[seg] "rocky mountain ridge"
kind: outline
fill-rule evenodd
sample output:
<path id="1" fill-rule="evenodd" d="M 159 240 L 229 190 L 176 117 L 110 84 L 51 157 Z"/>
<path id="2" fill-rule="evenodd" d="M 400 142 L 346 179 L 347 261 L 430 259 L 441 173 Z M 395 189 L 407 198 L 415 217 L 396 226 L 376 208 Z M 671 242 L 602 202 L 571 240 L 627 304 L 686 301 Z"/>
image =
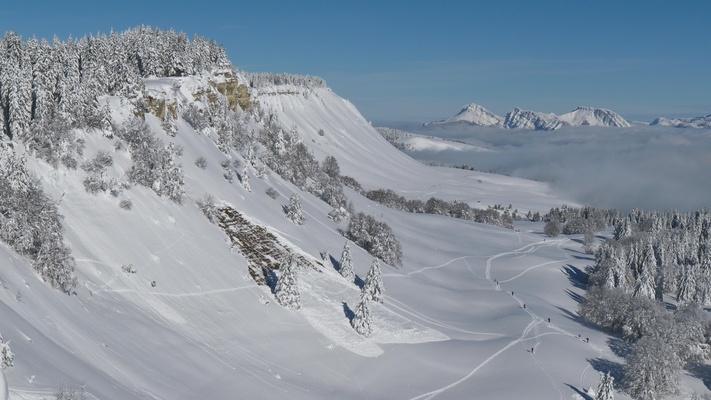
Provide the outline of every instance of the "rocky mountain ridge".
<path id="1" fill-rule="evenodd" d="M 567 126 L 629 127 L 632 126 L 625 119 L 615 112 L 604 108 L 586 107 L 579 107 L 568 113 L 559 116 L 553 113 L 545 113 L 522 109 L 517 107 L 503 117 L 497 115 L 477 104 L 468 104 L 459 113 L 447 119 L 423 124 L 423 126 L 442 126 L 458 124 L 465 124 L 475 126 L 497 127 L 507 129 L 554 130 Z"/>

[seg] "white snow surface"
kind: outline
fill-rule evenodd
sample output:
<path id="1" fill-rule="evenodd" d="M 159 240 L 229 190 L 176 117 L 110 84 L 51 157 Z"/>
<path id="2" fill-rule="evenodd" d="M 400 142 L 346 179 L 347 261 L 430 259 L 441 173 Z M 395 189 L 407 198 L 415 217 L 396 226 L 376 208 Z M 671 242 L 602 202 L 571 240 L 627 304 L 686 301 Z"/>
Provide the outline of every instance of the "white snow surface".
<path id="1" fill-rule="evenodd" d="M 0 370 L 0 400 L 8 400 L 9 398 L 9 390 L 8 388 L 6 379 L 2 370 Z"/>
<path id="2" fill-rule="evenodd" d="M 196 133 L 181 119 L 175 139 L 163 134 L 156 117 L 146 119 L 164 142 L 173 141 L 182 146 L 187 200 L 179 206 L 142 187 L 133 187 L 118 197 L 87 194 L 82 188 L 83 170 L 53 169 L 40 161 L 30 160 L 46 191 L 57 201 L 64 217 L 65 237 L 76 260 L 79 284 L 74 295 L 63 294 L 45 284 L 24 258 L 0 243 L 0 331 L 15 353 L 15 366 L 5 371 L 11 400 L 49 398 L 60 384 L 84 388 L 88 399 L 229 399 L 238 398 L 339 399 L 571 399 L 598 383 L 596 369 L 622 362 L 610 348 L 612 338 L 581 323 L 576 316 L 577 298 L 584 293 L 577 278 L 592 259 L 581 253 L 577 237 L 544 239 L 541 224 L 521 223 L 516 231 L 439 216 L 397 212 L 346 191 L 356 208 L 390 224 L 402 244 L 404 256 L 401 268 L 384 265 L 385 304 L 372 304 L 374 327 L 372 338 L 363 338 L 350 327 L 347 315 L 357 305 L 359 288 L 344 281 L 330 263 L 317 263 L 319 251 L 339 254 L 345 240 L 339 231 L 346 228 L 326 218 L 331 207 L 307 193 L 301 193 L 305 224 L 295 226 L 281 212 L 295 188 L 274 174 L 250 180 L 251 193 L 225 180 L 219 162 L 225 158 L 210 138 Z M 545 184 L 490 174 L 424 166 L 389 145 L 351 105 L 326 88 L 295 94 L 285 90 L 264 91 L 256 100 L 275 111 L 286 128 L 295 125 L 318 159 L 334 154 L 343 172 L 371 188 L 390 188 L 410 198 L 437 197 L 484 204 L 511 203 L 520 208 L 543 211 L 566 202 Z M 268 288 L 256 285 L 248 275 L 246 258 L 230 248 L 227 236 L 203 216 L 194 203 L 206 193 L 234 206 L 253 223 L 262 225 L 317 267 L 298 272 L 303 309 L 294 312 L 278 306 Z M 126 151 L 114 149 L 112 140 L 98 133 L 79 132 L 87 143 L 86 158 L 101 150 L 111 151 L 115 163 L 106 173 L 120 177 L 131 165 Z M 363 278 L 372 260 L 366 252 L 351 245 L 356 273 Z M 174 83 L 197 81 L 177 78 L 151 81 L 147 87 L 169 93 Z M 704 388 L 701 380 L 686 376 L 679 398 Z M 204 171 L 193 164 L 200 155 L 209 161 Z M 133 201 L 132 210 L 117 207 L 122 198 Z M 127 114 L 113 99 L 113 116 Z M 269 186 L 279 191 L 276 200 L 264 194 Z M 121 265 L 133 265 L 136 274 L 123 272 Z"/>

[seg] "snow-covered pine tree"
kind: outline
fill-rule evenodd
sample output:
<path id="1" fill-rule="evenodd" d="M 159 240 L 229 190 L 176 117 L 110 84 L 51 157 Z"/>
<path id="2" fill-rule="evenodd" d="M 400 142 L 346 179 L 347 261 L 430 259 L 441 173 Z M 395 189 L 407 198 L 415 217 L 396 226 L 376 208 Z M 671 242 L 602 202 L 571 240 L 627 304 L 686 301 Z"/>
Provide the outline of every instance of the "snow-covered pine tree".
<path id="1" fill-rule="evenodd" d="M 595 237 L 594 233 L 590 230 L 587 230 L 584 235 L 583 245 L 583 249 L 586 254 L 593 254 L 594 252 Z"/>
<path id="2" fill-rule="evenodd" d="M 241 183 L 243 188 L 249 192 L 251 192 L 251 188 L 249 182 L 248 163 L 245 163 L 245 164 L 242 171 L 241 178 Z"/>
<path id="3" fill-rule="evenodd" d="M 653 299 L 657 298 L 656 293 L 656 281 L 655 277 L 657 268 L 655 259 L 653 253 L 651 242 L 641 257 L 641 264 L 639 264 L 641 268 L 634 290 L 633 294 L 635 297 L 639 296 Z"/>
<path id="4" fill-rule="evenodd" d="M 364 291 L 362 291 L 360 301 L 356 308 L 354 317 L 351 322 L 352 327 L 360 334 L 368 338 L 372 333 L 372 317 L 370 313 L 369 304 L 370 299 L 368 294 Z"/>
<path id="5" fill-rule="evenodd" d="M 10 349 L 9 344 L 4 341 L 0 334 L 0 369 L 4 370 L 8 368 L 13 366 L 14 355 Z"/>
<path id="6" fill-rule="evenodd" d="M 177 127 L 175 119 L 172 112 L 166 104 L 165 111 L 165 117 L 161 125 L 166 134 L 173 137 L 177 134 Z"/>
<path id="7" fill-rule="evenodd" d="M 606 373 L 600 373 L 600 380 L 594 400 L 614 400 L 614 389 L 613 385 L 614 381 L 614 377 L 608 372 Z"/>
<path id="8" fill-rule="evenodd" d="M 275 290 L 275 297 L 278 303 L 286 308 L 297 310 L 301 308 L 300 293 L 297 284 L 297 264 L 294 255 L 290 253 L 284 257 L 279 268 L 280 274 Z"/>
<path id="9" fill-rule="evenodd" d="M 696 286 L 697 270 L 695 265 L 685 265 L 678 275 L 677 291 L 676 296 L 677 302 L 681 305 L 687 305 L 692 302 L 696 291 Z"/>
<path id="10" fill-rule="evenodd" d="M 615 226 L 614 231 L 614 239 L 619 240 L 623 238 L 628 237 L 632 235 L 632 229 L 629 222 L 627 218 L 621 218 Z"/>
<path id="11" fill-rule="evenodd" d="M 382 304 L 384 301 L 384 286 L 382 278 L 382 274 L 379 261 L 377 258 L 372 261 L 371 267 L 366 276 L 363 290 L 369 299 Z"/>
<path id="12" fill-rule="evenodd" d="M 340 259 L 339 264 L 339 271 L 342 276 L 349 282 L 354 282 L 355 278 L 355 272 L 353 266 L 352 257 L 349 244 L 346 242 L 343 249 Z"/>
<path id="13" fill-rule="evenodd" d="M 301 225 L 305 222 L 305 218 L 302 213 L 301 203 L 299 194 L 295 193 L 290 197 L 287 215 L 287 218 L 297 225 Z"/>

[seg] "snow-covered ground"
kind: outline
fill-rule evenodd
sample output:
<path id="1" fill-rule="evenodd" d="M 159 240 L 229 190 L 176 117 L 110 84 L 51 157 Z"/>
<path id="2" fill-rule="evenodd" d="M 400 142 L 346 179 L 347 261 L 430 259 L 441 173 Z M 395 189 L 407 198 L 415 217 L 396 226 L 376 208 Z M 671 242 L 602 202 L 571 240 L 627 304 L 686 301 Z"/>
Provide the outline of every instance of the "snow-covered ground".
<path id="1" fill-rule="evenodd" d="M 318 264 L 325 249 L 337 260 L 346 239 L 338 232 L 347 226 L 328 219 L 329 205 L 302 192 L 305 224 L 296 226 L 285 217 L 282 208 L 297 189 L 274 174 L 250 179 L 251 193 L 225 180 L 219 163 L 227 157 L 208 139 L 180 120 L 178 136 L 161 138 L 182 145 L 187 199 L 182 207 L 155 195 L 151 190 L 136 186 L 117 197 L 87 194 L 82 187 L 83 171 L 54 170 L 41 162 L 30 163 L 64 216 L 65 240 L 72 246 L 80 285 L 70 297 L 48 287 L 20 255 L 0 244 L 0 330 L 15 354 L 15 366 L 5 371 L 11 400 L 48 398 L 60 384 L 84 389 L 88 398 L 106 399 L 271 398 L 308 399 L 560 399 L 585 398 L 584 391 L 598 382 L 598 371 L 619 370 L 618 341 L 582 323 L 574 313 L 583 290 L 580 281 L 583 269 L 593 261 L 581 251 L 580 237 L 545 238 L 538 223 L 517 223 L 517 231 L 434 215 L 404 213 L 387 208 L 345 190 L 357 209 L 388 223 L 402 244 L 404 256 L 401 268 L 384 266 L 385 304 L 373 306 L 374 332 L 365 339 L 350 327 L 348 316 L 358 303 L 359 287 L 344 281 L 329 262 Z M 327 89 L 317 87 L 305 95 L 288 90 L 258 97 L 263 107 L 273 110 L 287 129 L 294 125 L 319 160 L 334 154 L 343 174 L 355 177 L 366 188 L 389 188 L 409 198 L 467 201 L 472 205 L 512 204 L 516 209 L 542 211 L 571 202 L 544 183 L 466 170 L 426 166 L 390 146 L 349 103 Z M 245 257 L 230 247 L 228 237 L 193 204 L 206 193 L 234 207 L 255 224 L 263 225 L 284 244 L 313 262 L 315 269 L 303 269 L 297 274 L 303 309 L 293 312 L 278 305 L 267 288 L 257 285 L 249 276 Z M 101 135 L 84 133 L 89 158 L 100 149 L 111 151 L 115 163 L 107 173 L 119 176 L 130 167 L 129 157 Z M 357 275 L 363 278 L 373 258 L 364 251 L 351 245 Z M 681 399 L 705 390 L 701 379 L 684 375 Z M 169 78 L 150 86 L 155 90 L 173 87 Z M 131 200 L 134 208 L 125 211 L 118 206 L 120 198 Z M 193 164 L 200 155 L 209 161 L 206 170 Z M 280 194 L 273 200 L 264 191 L 271 186 Z M 159 120 L 149 116 L 148 123 L 159 133 Z M 132 265 L 136 273 L 124 272 L 123 266 Z"/>

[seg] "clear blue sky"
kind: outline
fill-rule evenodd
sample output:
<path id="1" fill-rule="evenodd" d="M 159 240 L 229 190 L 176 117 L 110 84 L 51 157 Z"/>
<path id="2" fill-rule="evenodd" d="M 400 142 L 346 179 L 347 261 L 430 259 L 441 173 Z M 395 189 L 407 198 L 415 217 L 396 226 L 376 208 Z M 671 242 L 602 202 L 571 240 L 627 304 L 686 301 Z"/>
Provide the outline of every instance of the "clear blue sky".
<path id="1" fill-rule="evenodd" d="M 662 1 L 550 0 L 490 1 L 306 1 L 128 1 L 62 1 L 7 1 L 0 5 L 0 31 L 14 30 L 26 39 L 32 36 L 51 38 L 55 33 L 62 39 L 100 32 L 119 31 L 142 24 L 206 36 L 225 46 L 233 63 L 242 70 L 309 74 L 324 77 L 335 92 L 354 103 L 372 121 L 424 121 L 449 117 L 467 103 L 476 102 L 501 115 L 516 107 L 561 114 L 581 105 L 608 107 L 631 119 L 651 120 L 655 116 L 694 116 L 711 114 L 711 0 Z"/>

